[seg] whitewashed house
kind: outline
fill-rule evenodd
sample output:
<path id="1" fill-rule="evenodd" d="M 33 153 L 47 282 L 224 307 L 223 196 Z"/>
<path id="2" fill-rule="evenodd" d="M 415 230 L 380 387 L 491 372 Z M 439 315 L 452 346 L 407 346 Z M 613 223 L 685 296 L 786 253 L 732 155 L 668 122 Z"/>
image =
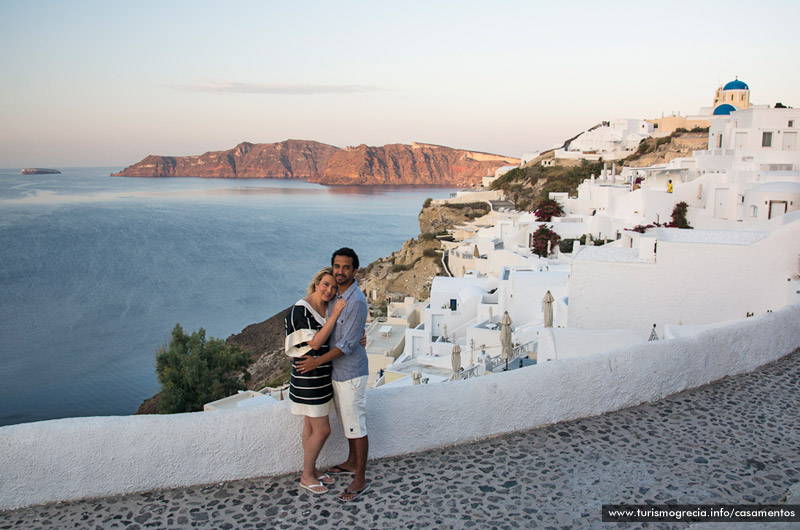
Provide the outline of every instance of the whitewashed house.
<path id="1" fill-rule="evenodd" d="M 761 314 L 800 301 L 800 212 L 796 211 L 745 230 L 707 230 L 651 229 L 646 235 L 620 240 L 631 244 L 630 248 L 610 246 L 584 248 L 573 260 L 569 285 L 568 322 L 570 327 L 585 329 L 632 329 L 646 339 L 655 323 L 659 329 L 668 324 L 696 325 L 744 318 L 749 314 Z"/>
<path id="2" fill-rule="evenodd" d="M 583 133 L 576 138 L 566 147 L 555 151 L 555 158 L 565 158 L 595 160 L 602 158 L 606 160 L 616 160 L 626 157 L 636 150 L 640 142 L 652 134 L 654 130 L 653 124 L 644 120 L 622 118 L 604 123 Z"/>

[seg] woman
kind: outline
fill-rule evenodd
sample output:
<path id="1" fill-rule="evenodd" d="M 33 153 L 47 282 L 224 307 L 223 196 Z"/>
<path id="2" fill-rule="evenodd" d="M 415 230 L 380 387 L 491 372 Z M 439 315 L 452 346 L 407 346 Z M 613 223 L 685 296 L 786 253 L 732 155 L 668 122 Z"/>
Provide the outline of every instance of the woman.
<path id="1" fill-rule="evenodd" d="M 286 337 L 285 346 L 286 354 L 293 358 L 290 385 L 290 410 L 292 414 L 305 416 L 302 437 L 304 455 L 303 469 L 299 485 L 313 494 L 321 494 L 328 491 L 327 485 L 333 484 L 334 479 L 316 469 L 316 460 L 330 432 L 329 415 L 334 409 L 333 392 L 331 380 L 332 367 L 330 362 L 321 365 L 313 371 L 300 374 L 294 365 L 298 358 L 307 355 L 317 357 L 329 352 L 327 341 L 337 318 L 347 303 L 342 299 L 338 300 L 326 322 L 328 302 L 337 294 L 337 286 L 330 267 L 325 267 L 317 273 L 309 286 L 307 296 L 296 303 L 285 318 Z"/>

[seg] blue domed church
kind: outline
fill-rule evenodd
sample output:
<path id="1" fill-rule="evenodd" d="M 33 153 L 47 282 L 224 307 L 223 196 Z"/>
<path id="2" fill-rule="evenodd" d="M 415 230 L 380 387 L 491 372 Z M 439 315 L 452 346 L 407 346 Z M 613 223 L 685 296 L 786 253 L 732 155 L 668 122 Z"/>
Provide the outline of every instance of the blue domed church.
<path id="1" fill-rule="evenodd" d="M 713 106 L 713 115 L 728 115 L 733 111 L 746 109 L 750 107 L 749 94 L 750 96 L 749 86 L 744 82 L 737 79 L 731 81 L 717 89 L 715 94 Z"/>

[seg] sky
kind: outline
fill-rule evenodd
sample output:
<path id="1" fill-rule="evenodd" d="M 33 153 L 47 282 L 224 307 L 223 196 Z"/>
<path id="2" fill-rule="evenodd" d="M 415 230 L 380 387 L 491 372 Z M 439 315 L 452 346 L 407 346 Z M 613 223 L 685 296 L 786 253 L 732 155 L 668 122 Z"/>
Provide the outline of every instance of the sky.
<path id="1" fill-rule="evenodd" d="M 241 142 L 270 143 L 290 139 L 313 140 L 339 146 L 421 142 L 519 157 L 557 144 L 604 120 L 693 114 L 711 105 L 715 89 L 738 76 L 751 87 L 751 103 L 800 107 L 800 30 L 800 2 L 783 0 L 706 2 L 686 1 L 413 1 L 164 1 L 0 0 L 0 167 L 128 166 L 151 154 L 182 156 L 229 149 Z"/>

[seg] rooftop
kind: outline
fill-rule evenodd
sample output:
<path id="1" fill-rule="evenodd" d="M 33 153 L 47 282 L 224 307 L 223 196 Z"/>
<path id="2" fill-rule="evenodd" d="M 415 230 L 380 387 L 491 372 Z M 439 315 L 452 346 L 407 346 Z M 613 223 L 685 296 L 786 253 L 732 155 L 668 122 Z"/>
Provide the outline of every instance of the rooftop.
<path id="1" fill-rule="evenodd" d="M 736 245 L 750 245 L 767 237 L 770 233 L 759 231 L 739 231 L 727 230 L 723 231 L 707 230 L 665 229 L 657 229 L 658 240 L 668 242 L 693 243 Z"/>
<path id="2" fill-rule="evenodd" d="M 659 504 L 762 504 L 782 502 L 786 492 L 800 480 L 800 430 L 790 426 L 800 424 L 800 349 L 791 354 L 751 373 L 736 376 L 652 403 L 609 414 L 417 454 L 371 461 L 367 470 L 372 490 L 354 503 L 340 503 L 333 492 L 316 497 L 297 489 L 297 474 L 214 484 L 203 486 L 25 508 L 0 513 L 0 529 L 124 528 L 276 528 L 287 529 L 330 528 L 620 528 L 600 521 L 602 503 Z M 661 525 L 651 524 L 647 528 L 688 528 L 687 522 Z M 334 491 L 342 490 L 347 483 L 339 478 Z"/>
<path id="3" fill-rule="evenodd" d="M 741 81 L 737 77 L 734 81 L 730 81 L 724 86 L 723 90 L 750 90 L 747 84 Z"/>
<path id="4" fill-rule="evenodd" d="M 602 246 L 588 246 L 582 247 L 580 251 L 574 258 L 575 261 L 594 261 L 611 262 L 644 263 L 650 263 L 653 261 L 640 258 L 638 248 L 623 248 L 604 245 Z"/>

